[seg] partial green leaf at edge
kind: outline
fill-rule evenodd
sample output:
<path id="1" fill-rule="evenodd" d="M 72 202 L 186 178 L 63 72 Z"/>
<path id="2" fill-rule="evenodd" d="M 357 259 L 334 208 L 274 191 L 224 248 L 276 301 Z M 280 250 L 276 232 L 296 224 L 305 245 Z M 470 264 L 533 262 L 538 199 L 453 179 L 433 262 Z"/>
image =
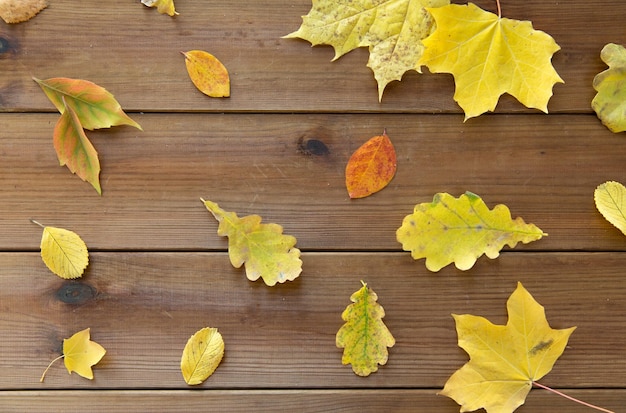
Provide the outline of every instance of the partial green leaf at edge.
<path id="1" fill-rule="evenodd" d="M 53 143 L 61 166 L 66 165 L 71 172 L 77 175 L 83 180 L 90 183 L 96 190 L 100 196 L 102 192 L 99 180 L 100 166 L 97 152 L 85 134 L 77 115 L 69 105 L 65 105 L 64 110 L 55 127 L 53 138 Z M 64 97 L 61 102 L 66 103 Z"/>
<path id="2" fill-rule="evenodd" d="M 112 94 L 102 87 L 90 81 L 79 79 L 64 78 L 60 77 L 43 80 L 33 77 L 56 108 L 63 114 L 66 105 L 72 108 L 76 113 L 83 128 L 90 130 L 122 125 L 129 125 L 141 130 L 141 126 L 126 114 Z M 62 102 L 65 98 L 66 103 Z"/>
<path id="3" fill-rule="evenodd" d="M 596 207 L 606 220 L 619 229 L 622 233 L 626 235 L 626 187 L 619 182 L 609 181 L 598 186 L 594 192 L 594 199 Z"/>
<path id="4" fill-rule="evenodd" d="M 603 62 L 607 64 L 609 68 L 596 75 L 593 80 L 593 87 L 598 92 L 591 102 L 592 109 L 595 111 L 598 117 L 607 128 L 614 133 L 617 133 L 626 131 L 626 48 L 620 45 L 609 43 L 603 47 L 600 55 Z"/>

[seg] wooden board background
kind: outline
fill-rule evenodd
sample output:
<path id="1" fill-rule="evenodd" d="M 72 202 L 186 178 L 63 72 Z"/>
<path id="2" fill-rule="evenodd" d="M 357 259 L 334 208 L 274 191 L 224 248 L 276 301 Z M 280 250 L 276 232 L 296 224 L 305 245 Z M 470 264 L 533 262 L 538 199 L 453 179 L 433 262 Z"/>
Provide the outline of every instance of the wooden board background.
<path id="1" fill-rule="evenodd" d="M 502 97 L 495 113 L 466 121 L 453 99 L 452 76 L 410 73 L 389 85 L 380 104 L 365 50 L 356 50 L 332 63 L 332 47 L 312 47 L 305 41 L 280 38 L 296 29 L 311 6 L 310 0 L 210 1 L 176 0 L 177 18 L 161 15 L 136 1 L 54 2 L 31 22 L 0 26 L 0 410 L 4 412 L 44 411 L 163 412 L 209 408 L 213 411 L 456 412 L 459 406 L 437 393 L 450 375 L 468 359 L 458 346 L 451 313 L 472 313 L 502 324 L 506 321 L 505 302 L 520 280 L 544 307 L 553 328 L 578 327 L 561 359 L 541 382 L 617 412 L 626 401 L 626 243 L 623 235 L 600 216 L 593 203 L 594 187 L 608 180 L 626 182 L 624 134 L 613 134 L 602 125 L 590 108 L 593 76 L 606 68 L 598 56 L 605 43 L 626 44 L 626 5 L 620 0 L 550 2 L 534 0 L 503 0 L 504 16 L 533 22 L 535 28 L 550 33 L 562 48 L 552 61 L 565 83 L 556 85 L 547 115 L 523 107 L 512 98 Z M 482 258 L 469 272 L 447 267 L 435 274 L 401 250 L 394 233 L 415 204 L 430 201 L 437 191 L 459 195 L 468 189 L 480 195 L 491 208 L 500 202 L 550 235 L 541 241 L 505 250 L 497 260 Z M 59 164 L 50 141 L 58 115 L 33 78 L 64 76 L 90 80 L 110 90 L 145 131 L 122 127 L 87 133 L 101 156 L 103 197 Z M 208 198 L 241 215 L 258 214 L 297 237 L 305 268 L 298 280 L 272 288 L 246 280 L 242 270 L 230 267 L 224 239 L 216 235 L 217 224 L 199 200 Z M 333 339 L 342 322 L 340 315 L 362 279 L 376 290 L 387 314 L 385 320 L 397 340 L 386 365 L 368 378 L 356 377 L 342 361 Z M 398 152 L 398 173 L 387 189 L 366 199 L 349 200 L 344 185 L 344 167 L 350 155 L 362 142 L 386 129 Z M 83 280 L 67 282 L 50 274 L 37 254 L 42 230 L 29 219 L 77 231 L 88 244 L 92 259 Z M 212 378 L 192 389 L 184 384 L 179 369 L 180 355 L 188 336 L 206 325 L 218 327 L 226 339 L 226 357 Z M 52 368 L 43 384 L 38 380 L 48 362 L 59 354 L 62 339 L 87 326 L 108 351 L 91 381 L 67 374 L 60 364 Z M 181 50 L 209 50 L 230 69 L 233 97 L 213 100 L 197 92 L 187 77 Z M 534 389 L 518 412 L 590 411 L 554 395 Z M 479 0 L 476 5 L 494 11 L 495 2 Z"/>

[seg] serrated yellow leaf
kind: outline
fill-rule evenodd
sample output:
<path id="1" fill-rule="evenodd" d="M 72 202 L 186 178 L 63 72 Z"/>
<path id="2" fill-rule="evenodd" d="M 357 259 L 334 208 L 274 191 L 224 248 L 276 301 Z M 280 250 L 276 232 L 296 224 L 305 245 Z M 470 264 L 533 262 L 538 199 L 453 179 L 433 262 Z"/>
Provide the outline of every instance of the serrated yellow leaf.
<path id="1" fill-rule="evenodd" d="M 190 385 L 196 385 L 201 383 L 207 379 L 216 369 L 222 360 L 224 352 L 224 342 L 222 337 L 216 328 L 211 328 L 207 327 L 200 330 L 191 336 L 184 348 L 181 360 L 181 372 L 186 383 Z"/>
<path id="2" fill-rule="evenodd" d="M 217 235 L 228 237 L 229 243 L 228 252 L 231 263 L 236 269 L 245 263 L 246 276 L 249 280 L 254 281 L 261 277 L 266 284 L 270 286 L 287 281 L 291 281 L 298 277 L 302 270 L 302 262 L 300 258 L 300 250 L 295 248 L 296 238 L 292 236 L 283 234 L 281 226 L 273 223 L 267 224 L 261 223 L 261 217 L 257 215 L 251 215 L 239 218 L 236 213 L 224 211 L 214 202 L 202 200 L 205 206 L 219 223 Z"/>
<path id="3" fill-rule="evenodd" d="M 526 243 L 540 239 L 546 234 L 533 224 L 526 224 L 520 217 L 512 221 L 509 209 L 504 205 L 498 205 L 491 211 L 479 196 L 468 191 L 457 199 L 446 193 L 439 193 L 435 195 L 432 203 L 424 203 L 416 205 L 414 213 L 405 217 L 401 226 L 396 233 L 397 239 L 405 251 L 410 251 L 414 259 L 426 258 L 426 267 L 434 273 L 452 262 L 459 270 L 468 270 L 473 266 L 477 258 L 484 254 L 491 259 L 497 258 L 501 249 L 506 245 L 512 248 L 519 242 Z"/>
<path id="4" fill-rule="evenodd" d="M 518 286 L 507 301 L 508 321 L 506 325 L 494 325 L 485 318 L 471 315 L 454 315 L 458 337 L 458 345 L 468 353 L 470 360 L 449 378 L 440 394 L 447 396 L 455 400 L 461 407 L 462 412 L 472 411 L 483 408 L 489 413 L 511 413 L 523 403 L 534 382 L 540 379 L 552 370 L 553 365 L 563 352 L 570 336 L 576 327 L 564 329 L 552 329 L 547 322 L 544 309 L 519 282 Z"/>
<path id="5" fill-rule="evenodd" d="M 501 95 L 508 92 L 526 107 L 539 109 L 547 113 L 547 105 L 552 93 L 553 84 L 563 81 L 551 64 L 552 54 L 561 49 L 552 37 L 544 32 L 533 29 L 531 22 L 507 19 L 485 11 L 470 2 L 466 5 L 453 4 L 437 8 L 428 9 L 436 21 L 436 31 L 422 42 L 426 48 L 418 64 L 428 66 L 431 73 L 453 73 L 456 85 L 454 98 L 464 111 L 466 120 L 486 112 L 494 110 Z"/>
<path id="6" fill-rule="evenodd" d="M 99 362 L 107 351 L 99 344 L 90 340 L 90 329 L 88 328 L 75 334 L 71 337 L 64 340 L 63 345 L 64 363 L 69 373 L 75 372 L 82 377 L 89 379 L 93 379 L 93 372 L 91 367 Z"/>
<path id="7" fill-rule="evenodd" d="M 181 52 L 185 57 L 185 62 L 187 70 L 191 80 L 198 90 L 211 97 L 230 97 L 230 81 L 228 72 L 224 65 L 219 60 L 209 53 L 201 50 L 193 50 L 188 52 Z"/>
<path id="8" fill-rule="evenodd" d="M 174 16 L 179 14 L 175 9 L 174 0 L 141 0 L 141 3 L 149 7 L 156 7 L 158 12 L 161 14 L 167 14 L 170 16 Z"/>
<path id="9" fill-rule="evenodd" d="M 43 233 L 41 241 L 41 257 L 48 268 L 55 274 L 64 279 L 72 279 L 81 277 L 89 261 L 87 248 L 83 240 L 75 233 L 65 229 L 47 226 L 43 228 Z"/>
<path id="10" fill-rule="evenodd" d="M 382 320 L 385 314 L 383 307 L 377 303 L 377 294 L 362 281 L 363 287 L 353 294 L 349 299 L 355 304 L 351 304 L 342 312 L 342 319 L 347 322 L 339 330 L 336 335 L 336 346 L 343 349 L 342 364 L 351 364 L 354 373 L 360 376 L 366 376 L 378 370 L 378 365 L 386 364 L 388 357 L 388 347 L 393 347 L 396 341 Z"/>
<path id="11" fill-rule="evenodd" d="M 598 92 L 592 101 L 592 108 L 605 126 L 610 130 L 615 133 L 626 131 L 626 50 L 623 46 L 611 43 L 604 46 L 601 52 L 601 58 L 610 68 L 600 73 L 594 77 L 593 84 L 594 89 Z"/>
<path id="12" fill-rule="evenodd" d="M 378 84 L 379 100 L 381 100 L 386 85 L 394 80 L 401 80 L 404 73 L 410 70 L 421 72 L 418 62 L 424 50 L 422 40 L 432 32 L 433 20 L 425 8 L 438 7 L 449 4 L 449 0 L 314 0 L 311 11 L 304 17 L 301 27 L 296 31 L 284 37 L 289 38 L 301 38 L 308 41 L 313 45 L 325 44 L 333 46 L 335 53 L 334 60 L 357 47 L 368 47 L 370 55 L 368 65 L 373 71 Z"/>
<path id="13" fill-rule="evenodd" d="M 595 205 L 604 218 L 626 235 L 626 188 L 620 183 L 612 181 L 608 181 L 598 186 L 594 192 Z"/>

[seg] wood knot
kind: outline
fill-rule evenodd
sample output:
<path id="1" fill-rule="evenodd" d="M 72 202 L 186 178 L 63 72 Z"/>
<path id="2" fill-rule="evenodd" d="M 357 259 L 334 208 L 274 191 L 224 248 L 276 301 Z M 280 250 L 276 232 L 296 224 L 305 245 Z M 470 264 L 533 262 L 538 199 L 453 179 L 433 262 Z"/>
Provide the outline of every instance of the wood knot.
<path id="1" fill-rule="evenodd" d="M 0 58 L 3 58 L 10 57 L 8 56 L 16 53 L 16 46 L 14 41 L 10 38 L 5 36 L 4 34 L 0 34 Z"/>
<path id="2" fill-rule="evenodd" d="M 306 155 L 321 156 L 327 155 L 331 152 L 324 142 L 320 140 L 312 138 L 305 140 L 302 136 L 298 142 L 298 151 Z"/>
<path id="3" fill-rule="evenodd" d="M 68 304 L 82 304 L 95 298 L 97 292 L 95 288 L 87 284 L 78 282 L 66 282 L 58 289 L 55 295 L 61 302 Z"/>

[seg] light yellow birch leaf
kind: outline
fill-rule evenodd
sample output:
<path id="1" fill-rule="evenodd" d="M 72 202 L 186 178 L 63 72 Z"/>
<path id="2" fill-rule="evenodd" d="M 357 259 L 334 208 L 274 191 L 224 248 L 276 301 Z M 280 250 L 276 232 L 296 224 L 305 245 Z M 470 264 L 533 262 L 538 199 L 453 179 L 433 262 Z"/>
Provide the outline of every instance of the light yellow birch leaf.
<path id="1" fill-rule="evenodd" d="M 414 259 L 426 258 L 426 268 L 435 272 L 452 263 L 460 270 L 469 270 L 479 257 L 484 254 L 491 259 L 497 258 L 501 249 L 506 245 L 512 248 L 519 242 L 526 243 L 540 239 L 546 234 L 533 224 L 527 224 L 520 218 L 512 219 L 509 209 L 504 205 L 498 205 L 491 211 L 479 196 L 468 191 L 457 199 L 446 193 L 436 193 L 432 202 L 415 205 L 414 213 L 405 217 L 401 226 L 396 233 L 397 239 L 405 251 L 410 251 Z"/>
<path id="2" fill-rule="evenodd" d="M 98 363 L 107 352 L 100 344 L 90 340 L 90 329 L 88 328 L 74 334 L 74 335 L 63 341 L 63 354 L 52 361 L 48 366 L 42 375 L 40 381 L 43 382 L 46 373 L 52 364 L 63 357 L 65 366 L 69 374 L 74 372 L 83 377 L 92 380 L 93 376 L 92 366 Z"/>
<path id="3" fill-rule="evenodd" d="M 300 250 L 295 248 L 296 238 L 292 236 L 283 234 L 281 225 L 272 223 L 266 224 L 261 222 L 261 217 L 257 215 L 251 215 L 239 218 L 236 213 L 224 211 L 214 202 L 202 200 L 205 206 L 219 222 L 217 234 L 228 237 L 229 244 L 228 251 L 231 264 L 237 269 L 245 263 L 246 276 L 249 280 L 254 281 L 261 277 L 266 284 L 270 286 L 287 281 L 292 281 L 299 276 L 302 270 L 302 262 L 300 258 Z"/>
<path id="4" fill-rule="evenodd" d="M 200 384 L 213 374 L 223 358 L 224 352 L 224 342 L 221 335 L 216 328 L 211 328 L 207 327 L 200 330 L 190 337 L 183 351 L 181 359 L 181 371 L 184 379 L 187 384 L 192 385 Z"/>
<path id="5" fill-rule="evenodd" d="M 361 280 L 362 287 L 350 297 L 352 303 L 342 312 L 342 319 L 346 322 L 339 330 L 336 335 L 336 346 L 343 349 L 342 364 L 351 364 L 354 373 L 360 376 L 367 376 L 378 370 L 378 365 L 385 365 L 388 359 L 388 347 L 393 347 L 395 340 L 382 319 L 385 314 L 383 307 L 377 303 L 378 295 Z"/>
<path id="6" fill-rule="evenodd" d="M 149 7 L 156 7 L 158 12 L 162 14 L 167 14 L 170 16 L 174 16 L 179 14 L 175 9 L 174 0 L 141 0 L 141 3 Z"/>
<path id="7" fill-rule="evenodd" d="M 598 186 L 594 192 L 595 205 L 604 218 L 626 235 L 626 188 L 620 183 L 612 181 L 608 181 Z"/>
<path id="8" fill-rule="evenodd" d="M 88 251 L 86 245 L 79 235 L 69 230 L 54 227 L 44 226 L 33 220 L 33 222 L 43 227 L 43 233 L 40 246 L 41 250 L 41 257 L 48 268 L 55 274 L 64 279 L 73 279 L 81 277 L 88 264 Z"/>

